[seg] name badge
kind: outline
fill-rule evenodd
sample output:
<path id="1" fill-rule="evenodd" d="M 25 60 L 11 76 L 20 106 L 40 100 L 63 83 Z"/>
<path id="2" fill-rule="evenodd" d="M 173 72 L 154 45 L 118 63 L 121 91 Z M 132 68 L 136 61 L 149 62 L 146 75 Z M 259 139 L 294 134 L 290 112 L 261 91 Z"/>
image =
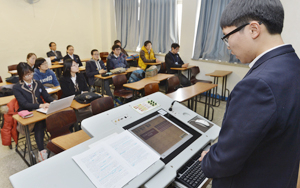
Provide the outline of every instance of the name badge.
<path id="1" fill-rule="evenodd" d="M 39 92 L 42 93 L 42 89 L 40 87 Z"/>
<path id="2" fill-rule="evenodd" d="M 176 65 L 178 65 L 178 62 L 175 62 Z"/>

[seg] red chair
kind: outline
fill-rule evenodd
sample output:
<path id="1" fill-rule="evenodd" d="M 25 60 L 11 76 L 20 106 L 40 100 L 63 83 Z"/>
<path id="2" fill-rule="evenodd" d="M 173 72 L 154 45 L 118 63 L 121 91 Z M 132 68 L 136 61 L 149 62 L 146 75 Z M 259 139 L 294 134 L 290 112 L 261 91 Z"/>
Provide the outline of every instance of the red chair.
<path id="1" fill-rule="evenodd" d="M 101 97 L 103 98 L 99 98 L 91 102 L 91 106 L 93 115 L 95 115 L 106 111 L 110 109 L 114 108 L 114 103 L 112 97 Z"/>
<path id="2" fill-rule="evenodd" d="M 191 70 L 191 76 L 190 80 L 192 84 L 194 84 L 198 82 L 208 83 L 212 83 L 212 81 L 206 80 L 200 80 L 196 79 L 196 77 L 200 72 L 200 71 L 199 67 L 192 67 Z"/>
<path id="3" fill-rule="evenodd" d="M 158 91 L 159 91 L 159 84 L 157 83 L 150 83 L 146 85 L 145 84 L 144 91 L 145 96 L 149 95 Z"/>
<path id="4" fill-rule="evenodd" d="M 177 76 L 173 76 L 169 78 L 168 78 L 167 82 L 168 86 L 166 94 L 167 92 L 167 94 L 172 92 L 176 91 L 179 86 L 180 86 L 180 82 L 178 77 Z"/>
<path id="5" fill-rule="evenodd" d="M 103 62 L 106 63 L 107 59 L 107 56 L 110 54 L 107 52 L 100 52 L 100 57 Z"/>
<path id="6" fill-rule="evenodd" d="M 122 74 L 118 75 L 112 77 L 113 83 L 115 87 L 114 92 L 114 96 L 120 97 L 120 98 L 124 99 L 123 103 L 126 99 L 129 99 L 133 97 L 133 91 L 131 90 L 127 90 L 123 87 L 124 86 L 122 85 L 127 83 L 127 80 L 126 75 Z"/>

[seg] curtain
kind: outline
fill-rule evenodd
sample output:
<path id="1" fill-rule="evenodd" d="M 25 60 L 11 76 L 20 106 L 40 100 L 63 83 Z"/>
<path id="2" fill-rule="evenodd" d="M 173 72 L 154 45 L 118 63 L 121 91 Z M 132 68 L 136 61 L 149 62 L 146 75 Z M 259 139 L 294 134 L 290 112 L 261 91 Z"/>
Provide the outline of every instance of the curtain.
<path id="1" fill-rule="evenodd" d="M 201 6 L 198 25 L 196 33 L 195 45 L 193 59 L 199 59 L 199 58 L 212 60 L 219 61 L 236 62 L 241 63 L 235 56 L 231 55 L 225 44 L 221 39 L 223 35 L 222 30 L 220 26 L 220 20 L 222 13 L 226 6 L 231 0 L 201 0 Z"/>
<path id="2" fill-rule="evenodd" d="M 138 0 L 115 0 L 115 7 L 116 23 L 116 27 L 118 40 L 120 40 L 123 48 L 126 48 L 126 50 L 131 50 L 136 51 L 136 49 L 139 43 L 139 26 L 138 13 L 139 5 Z"/>
<path id="3" fill-rule="evenodd" d="M 140 3 L 140 46 L 142 47 L 145 41 L 150 40 L 152 43 L 152 47 L 155 53 L 161 52 L 166 54 L 170 49 L 172 43 L 178 43 L 177 15 L 177 0 L 141 0 Z"/>

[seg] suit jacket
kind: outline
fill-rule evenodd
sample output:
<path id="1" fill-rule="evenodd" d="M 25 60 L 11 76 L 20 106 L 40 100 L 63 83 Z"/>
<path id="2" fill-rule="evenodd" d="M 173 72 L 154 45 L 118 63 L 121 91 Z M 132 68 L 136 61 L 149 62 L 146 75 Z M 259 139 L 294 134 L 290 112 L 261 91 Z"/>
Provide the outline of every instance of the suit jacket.
<path id="1" fill-rule="evenodd" d="M 299 167 L 300 143 L 300 81 L 299 77 L 300 73 L 300 61 L 291 45 L 286 45 L 275 49 L 265 54 L 256 62 L 243 79 L 235 86 L 228 99 L 221 130 L 219 136 L 218 143 L 212 146 L 202 162 L 202 167 L 204 174 L 208 177 L 213 178 L 213 187 L 232 188 L 263 188 L 267 187 L 278 188 L 291 188 L 296 186 Z"/>
<path id="2" fill-rule="evenodd" d="M 86 81 L 83 74 L 81 73 L 77 73 L 76 76 L 76 80 L 78 84 L 79 90 L 80 91 L 75 92 L 75 86 L 73 82 L 70 77 L 66 77 L 62 76 L 59 81 L 60 82 L 60 86 L 62 91 L 62 98 L 70 96 L 75 94 L 76 95 L 81 94 L 82 91 L 89 91 L 89 89 L 87 85 Z"/>
<path id="3" fill-rule="evenodd" d="M 97 67 L 95 61 L 91 59 L 91 60 L 86 62 L 86 75 L 88 79 L 88 83 L 90 86 L 94 85 L 95 79 L 95 75 L 99 74 L 99 70 L 97 70 Z M 107 70 L 106 69 L 104 62 L 101 59 L 99 62 L 100 62 L 101 69 Z"/>
<path id="4" fill-rule="evenodd" d="M 75 62 L 79 64 L 79 66 L 82 66 L 82 63 L 79 56 L 75 54 L 73 54 L 74 60 Z M 66 59 L 71 59 L 71 58 L 67 53 L 67 55 L 63 57 L 63 61 L 68 60 Z"/>
<path id="5" fill-rule="evenodd" d="M 184 63 L 180 57 L 179 54 L 174 54 L 170 52 L 167 55 L 166 53 L 165 60 L 167 71 L 168 74 L 175 74 L 178 72 L 175 70 L 171 70 L 171 68 L 181 68 Z M 176 63 L 177 61 L 177 65 Z"/>
<path id="6" fill-rule="evenodd" d="M 56 59 L 53 59 L 52 62 L 59 61 L 62 59 L 63 59 L 63 57 L 60 51 L 56 51 L 57 55 L 58 56 L 55 55 L 53 51 L 49 51 L 48 53 L 47 51 L 47 57 L 56 56 Z"/>
<path id="7" fill-rule="evenodd" d="M 19 104 L 19 109 L 18 111 L 26 110 L 31 111 L 39 108 L 39 105 L 44 103 L 41 97 L 43 97 L 44 101 L 48 102 L 49 103 L 53 101 L 53 99 L 48 93 L 43 86 L 40 81 L 34 80 L 33 79 L 33 83 L 32 88 L 33 86 L 33 92 L 36 98 L 38 103 L 34 104 L 34 101 L 32 93 L 24 82 L 20 81 L 16 84 L 13 87 L 13 93 L 17 100 Z"/>

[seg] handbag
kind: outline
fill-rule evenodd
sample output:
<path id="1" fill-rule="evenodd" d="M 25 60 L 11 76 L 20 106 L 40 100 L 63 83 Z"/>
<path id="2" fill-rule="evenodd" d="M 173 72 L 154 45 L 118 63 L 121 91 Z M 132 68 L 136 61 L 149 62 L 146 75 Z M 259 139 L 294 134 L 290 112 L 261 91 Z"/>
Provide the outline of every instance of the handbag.
<path id="1" fill-rule="evenodd" d="M 9 96 L 13 95 L 13 90 L 10 88 L 2 88 L 0 91 L 0 97 Z"/>
<path id="2" fill-rule="evenodd" d="M 88 93 L 83 93 L 79 95 L 75 96 L 75 98 L 74 98 L 77 102 L 82 104 L 86 104 L 90 103 L 94 100 L 102 97 L 102 95 L 91 92 L 86 92 Z"/>
<path id="3" fill-rule="evenodd" d="M 19 76 L 12 76 L 7 78 L 6 77 L 6 82 L 15 83 L 17 83 L 19 80 Z"/>

